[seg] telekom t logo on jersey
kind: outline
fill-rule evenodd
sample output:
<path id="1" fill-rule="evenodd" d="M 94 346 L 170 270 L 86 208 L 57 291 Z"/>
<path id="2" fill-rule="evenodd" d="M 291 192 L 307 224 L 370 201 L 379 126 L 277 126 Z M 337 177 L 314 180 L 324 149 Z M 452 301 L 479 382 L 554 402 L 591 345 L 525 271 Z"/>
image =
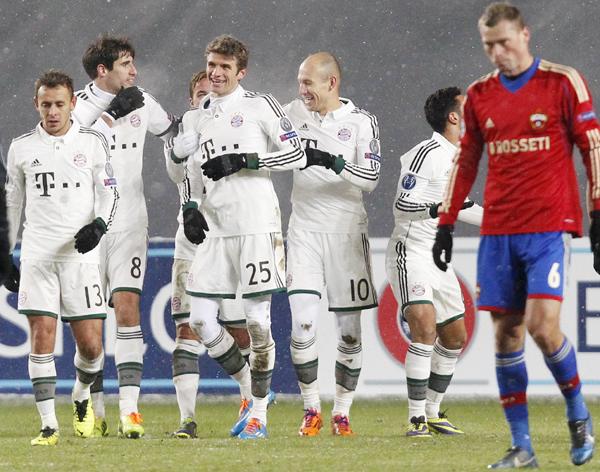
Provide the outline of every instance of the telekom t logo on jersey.
<path id="1" fill-rule="evenodd" d="M 54 178 L 54 172 L 44 172 L 40 173 L 35 173 L 36 189 L 42 189 L 42 193 L 39 195 L 45 197 L 49 197 L 50 195 L 48 192 L 49 189 L 55 189 Z"/>

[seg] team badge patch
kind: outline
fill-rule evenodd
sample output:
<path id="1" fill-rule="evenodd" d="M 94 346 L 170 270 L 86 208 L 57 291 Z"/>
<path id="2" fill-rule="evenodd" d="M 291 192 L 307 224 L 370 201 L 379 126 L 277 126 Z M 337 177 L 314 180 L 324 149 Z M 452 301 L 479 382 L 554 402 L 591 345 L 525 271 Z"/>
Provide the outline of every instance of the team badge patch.
<path id="1" fill-rule="evenodd" d="M 293 130 L 293 126 L 290 120 L 286 117 L 282 117 L 280 120 L 280 126 L 284 132 L 289 132 Z"/>
<path id="2" fill-rule="evenodd" d="M 109 162 L 106 162 L 105 165 L 105 173 L 106 173 L 108 177 L 114 177 L 114 170 L 112 166 Z"/>
<path id="3" fill-rule="evenodd" d="M 346 128 L 341 128 L 338 132 L 337 137 L 342 141 L 347 141 L 351 138 L 352 134 L 350 130 Z"/>
<path id="4" fill-rule="evenodd" d="M 181 308 L 181 301 L 180 297 L 174 297 L 172 298 L 171 307 L 172 311 L 179 311 Z"/>
<path id="5" fill-rule="evenodd" d="M 419 296 L 423 296 L 425 293 L 425 287 L 420 283 L 416 283 L 411 287 L 411 291 L 414 295 Z"/>
<path id="6" fill-rule="evenodd" d="M 577 121 L 580 123 L 592 120 L 597 118 L 596 113 L 592 110 L 589 111 L 580 113 L 577 117 Z"/>
<path id="7" fill-rule="evenodd" d="M 27 300 L 27 294 L 24 290 L 20 290 L 19 292 L 18 299 L 18 304 L 20 305 L 24 304 Z"/>
<path id="8" fill-rule="evenodd" d="M 406 174 L 402 179 L 401 186 L 406 190 L 410 190 L 414 188 L 416 184 L 416 177 L 412 174 Z"/>
<path id="9" fill-rule="evenodd" d="M 530 124 L 532 129 L 536 131 L 538 131 L 543 130 L 546 126 L 548 119 L 547 115 L 543 113 L 539 112 L 530 115 Z"/>
<path id="10" fill-rule="evenodd" d="M 134 114 L 130 116 L 130 121 L 131 125 L 135 128 L 138 128 L 141 124 L 141 119 L 139 115 L 138 114 Z"/>
<path id="11" fill-rule="evenodd" d="M 372 139 L 369 144 L 369 148 L 372 154 L 379 155 L 380 153 L 380 147 L 379 143 L 377 139 Z"/>
<path id="12" fill-rule="evenodd" d="M 237 128 L 243 125 L 244 121 L 243 117 L 241 114 L 237 113 L 232 116 L 230 123 L 232 127 Z"/>
<path id="13" fill-rule="evenodd" d="M 80 167 L 80 168 L 85 166 L 87 162 L 87 158 L 84 154 L 78 153 L 73 158 L 73 162 L 75 166 Z"/>
<path id="14" fill-rule="evenodd" d="M 117 183 L 116 178 L 112 177 L 111 178 L 105 179 L 104 180 L 104 186 L 107 187 L 113 187 L 117 185 Z"/>

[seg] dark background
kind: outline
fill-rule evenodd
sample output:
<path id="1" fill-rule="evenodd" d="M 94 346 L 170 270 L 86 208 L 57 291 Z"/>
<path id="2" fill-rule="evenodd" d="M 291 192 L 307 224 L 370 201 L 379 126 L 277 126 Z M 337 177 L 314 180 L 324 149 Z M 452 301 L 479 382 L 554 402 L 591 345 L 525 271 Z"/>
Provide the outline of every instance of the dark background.
<path id="1" fill-rule="evenodd" d="M 475 0 L 417 1 L 382 0 L 368 1 L 279 1 L 102 0 L 90 1 L 14 1 L 0 0 L 0 54 L 1 88 L 0 139 L 5 157 L 11 139 L 32 128 L 38 120 L 32 104 L 33 84 L 40 72 L 52 67 L 63 69 L 73 76 L 77 88 L 82 88 L 88 80 L 80 63 L 84 48 L 99 34 L 105 32 L 128 35 L 137 49 L 138 84 L 151 91 L 168 111 L 181 115 L 187 108 L 187 88 L 189 77 L 204 65 L 204 47 L 215 35 L 230 33 L 247 43 L 251 51 L 249 73 L 243 83 L 246 89 L 273 93 L 283 104 L 295 97 L 297 67 L 307 54 L 326 49 L 339 57 L 343 68 L 342 92 L 359 106 L 377 115 L 380 127 L 383 161 L 382 174 L 378 188 L 365 198 L 370 220 L 370 236 L 388 237 L 393 227 L 392 207 L 399 171 L 399 157 L 416 143 L 429 137 L 431 132 L 424 120 L 422 109 L 425 98 L 438 88 L 454 85 L 464 88 L 472 81 L 490 71 L 491 67 L 482 50 L 476 22 L 488 2 Z M 598 51 L 600 2 L 592 0 L 533 0 L 514 2 L 521 8 L 532 30 L 532 51 L 546 59 L 575 67 L 587 77 L 593 96 L 600 97 L 600 55 Z M 147 137 L 144 175 L 149 212 L 151 236 L 173 237 L 176 229 L 177 192 L 165 173 L 161 141 L 153 137 Z M 286 227 L 290 209 L 291 175 L 287 173 L 274 176 Z M 482 171 L 471 197 L 481 203 Z M 475 235 L 476 231 L 465 226 L 457 231 L 464 235 Z"/>

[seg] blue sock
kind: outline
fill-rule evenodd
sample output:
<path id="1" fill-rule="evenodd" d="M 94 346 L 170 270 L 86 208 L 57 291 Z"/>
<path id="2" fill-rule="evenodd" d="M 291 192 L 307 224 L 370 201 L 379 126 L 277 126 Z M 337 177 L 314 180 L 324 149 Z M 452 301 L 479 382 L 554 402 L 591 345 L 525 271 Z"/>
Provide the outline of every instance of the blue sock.
<path id="1" fill-rule="evenodd" d="M 569 421 L 586 419 L 589 415 L 581 390 L 581 385 L 578 374 L 575 350 L 566 337 L 561 346 L 556 352 L 544 357 L 546 364 L 553 375 L 566 401 L 567 417 Z"/>
<path id="2" fill-rule="evenodd" d="M 516 352 L 504 354 L 496 353 L 496 373 L 502 407 L 511 432 L 513 446 L 518 446 L 533 453 L 529 431 L 528 410 L 526 393 L 528 382 L 528 378 L 524 356 L 524 351 L 521 350 Z"/>

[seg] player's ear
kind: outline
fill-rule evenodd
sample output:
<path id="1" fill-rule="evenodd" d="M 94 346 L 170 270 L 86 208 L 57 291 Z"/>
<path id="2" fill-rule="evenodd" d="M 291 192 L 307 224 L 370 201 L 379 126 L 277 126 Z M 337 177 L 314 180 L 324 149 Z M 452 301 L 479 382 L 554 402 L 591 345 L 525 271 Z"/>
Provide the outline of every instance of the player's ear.
<path id="1" fill-rule="evenodd" d="M 77 96 L 74 94 L 73 93 L 70 102 L 70 107 L 71 111 L 73 111 L 75 107 L 77 100 Z"/>
<path id="2" fill-rule="evenodd" d="M 38 100 L 37 95 L 33 97 L 33 102 L 35 109 L 39 111 Z"/>
<path id="3" fill-rule="evenodd" d="M 338 82 L 338 79 L 335 75 L 331 75 L 329 78 L 329 89 L 330 91 L 334 90 L 337 86 Z"/>
<path id="4" fill-rule="evenodd" d="M 240 69 L 237 74 L 236 77 L 238 81 L 241 81 L 245 76 L 247 72 L 247 69 Z"/>
<path id="5" fill-rule="evenodd" d="M 460 117 L 458 113 L 454 111 L 451 111 L 448 116 L 448 120 L 451 124 L 455 125 L 459 123 L 460 121 Z"/>

